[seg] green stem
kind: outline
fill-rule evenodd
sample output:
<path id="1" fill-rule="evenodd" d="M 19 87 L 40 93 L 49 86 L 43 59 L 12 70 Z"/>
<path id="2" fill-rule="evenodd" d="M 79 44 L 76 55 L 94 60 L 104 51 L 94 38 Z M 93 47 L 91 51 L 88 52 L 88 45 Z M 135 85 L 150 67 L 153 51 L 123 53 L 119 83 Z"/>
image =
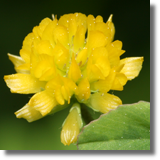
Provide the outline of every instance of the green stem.
<path id="1" fill-rule="evenodd" d="M 86 124 L 87 124 L 94 120 L 93 118 L 87 109 L 87 105 L 86 107 L 85 104 L 81 104 L 81 111 L 82 117 Z"/>

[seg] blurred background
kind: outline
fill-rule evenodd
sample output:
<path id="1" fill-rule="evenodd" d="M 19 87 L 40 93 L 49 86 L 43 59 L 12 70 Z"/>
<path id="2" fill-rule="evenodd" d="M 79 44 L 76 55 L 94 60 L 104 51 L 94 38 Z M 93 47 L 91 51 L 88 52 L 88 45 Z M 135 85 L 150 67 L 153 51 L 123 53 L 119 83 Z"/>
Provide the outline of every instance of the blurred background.
<path id="1" fill-rule="evenodd" d="M 77 150 L 76 145 L 64 146 L 60 141 L 60 135 L 62 123 L 68 114 L 68 109 L 66 109 L 57 113 L 52 116 L 48 116 L 40 120 L 30 123 L 23 119 L 17 119 L 14 114 L 15 112 L 27 103 L 31 95 L 27 95 L 11 94 L 4 81 L 2 76 L 15 73 L 12 63 L 8 60 L 7 52 L 15 55 L 19 55 L 19 51 L 22 46 L 22 42 L 26 35 L 31 32 L 33 27 L 39 24 L 39 23 L 43 18 L 47 17 L 51 18 L 51 14 L 57 14 L 58 18 L 64 14 L 77 12 L 81 12 L 87 15 L 91 14 L 95 16 L 101 15 L 106 22 L 110 14 L 113 14 L 113 20 L 116 29 L 115 40 L 121 40 L 123 43 L 123 48 L 127 52 L 121 57 L 129 57 L 142 56 L 144 57 L 144 61 L 142 70 L 137 78 L 131 81 L 129 81 L 122 92 L 114 91 L 113 93 L 121 98 L 124 104 L 133 103 L 137 102 L 141 100 L 146 101 L 150 101 L 150 26 L 150 1 L 148 0 L 135 1 L 123 0 L 82 0 L 78 1 L 74 0 L 56 0 L 34 1 L 29 0 L 25 1 L 15 0 L 13 1 L 1 0 L 0 11 L 1 11 L 0 18 L 0 59 L 1 63 L 0 82 L 0 86 L 1 90 L 0 95 L 0 99 L 1 103 L 0 108 L 0 149 L 7 150 Z"/>

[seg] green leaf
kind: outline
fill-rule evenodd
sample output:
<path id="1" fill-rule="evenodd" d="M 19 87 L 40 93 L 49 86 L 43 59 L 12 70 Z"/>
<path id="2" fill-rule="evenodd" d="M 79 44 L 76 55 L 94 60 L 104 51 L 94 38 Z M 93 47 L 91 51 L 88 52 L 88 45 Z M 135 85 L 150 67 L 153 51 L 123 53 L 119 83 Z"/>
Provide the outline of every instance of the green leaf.
<path id="1" fill-rule="evenodd" d="M 122 105 L 106 114 L 104 114 L 98 119 L 91 122 L 83 128 L 82 132 L 79 134 L 77 142 L 77 146 L 79 150 L 150 150 L 150 103 L 141 101 L 140 102 L 133 104 Z"/>

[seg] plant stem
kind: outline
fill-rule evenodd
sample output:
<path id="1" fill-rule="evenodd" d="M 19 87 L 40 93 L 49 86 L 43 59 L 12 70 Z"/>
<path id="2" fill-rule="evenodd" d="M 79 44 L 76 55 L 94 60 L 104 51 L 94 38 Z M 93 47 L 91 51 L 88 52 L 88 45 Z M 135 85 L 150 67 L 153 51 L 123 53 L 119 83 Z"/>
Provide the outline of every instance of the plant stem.
<path id="1" fill-rule="evenodd" d="M 87 124 L 94 120 L 89 111 L 87 108 L 88 107 L 84 105 L 86 104 L 81 104 L 81 109 L 82 117 L 86 124 Z"/>

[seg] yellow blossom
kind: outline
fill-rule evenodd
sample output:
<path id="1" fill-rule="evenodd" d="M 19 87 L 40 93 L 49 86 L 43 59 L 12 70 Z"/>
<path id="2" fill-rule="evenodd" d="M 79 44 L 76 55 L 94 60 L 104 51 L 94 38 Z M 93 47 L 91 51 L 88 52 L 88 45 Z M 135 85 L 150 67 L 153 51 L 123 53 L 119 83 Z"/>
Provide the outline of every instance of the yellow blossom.
<path id="1" fill-rule="evenodd" d="M 122 101 L 117 96 L 107 93 L 111 90 L 118 90 L 122 91 L 124 86 L 128 80 L 131 80 L 138 76 L 142 67 L 143 57 L 131 57 L 120 59 L 120 56 L 125 52 L 122 48 L 122 42 L 118 40 L 113 41 L 115 30 L 112 20 L 113 15 L 110 16 L 107 22 L 104 22 L 101 16 L 94 17 L 92 14 L 87 16 L 81 13 L 75 13 L 73 14 L 64 14 L 59 20 L 53 16 L 53 19 L 47 18 L 43 19 L 38 26 L 35 26 L 32 31 L 24 39 L 22 47 L 19 52 L 20 56 L 8 54 L 9 58 L 12 62 L 17 73 L 4 76 L 4 79 L 7 85 L 13 93 L 27 94 L 34 93 L 34 94 L 26 105 L 19 110 L 15 112 L 16 118 L 24 118 L 29 122 L 37 120 L 49 114 L 54 113 L 67 107 L 71 107 L 69 114 L 63 125 L 61 136 L 61 142 L 68 145 L 71 143 L 76 142 L 79 131 L 82 126 L 80 111 L 80 105 L 82 103 L 96 111 L 106 113 L 111 110 L 122 104 Z"/>

